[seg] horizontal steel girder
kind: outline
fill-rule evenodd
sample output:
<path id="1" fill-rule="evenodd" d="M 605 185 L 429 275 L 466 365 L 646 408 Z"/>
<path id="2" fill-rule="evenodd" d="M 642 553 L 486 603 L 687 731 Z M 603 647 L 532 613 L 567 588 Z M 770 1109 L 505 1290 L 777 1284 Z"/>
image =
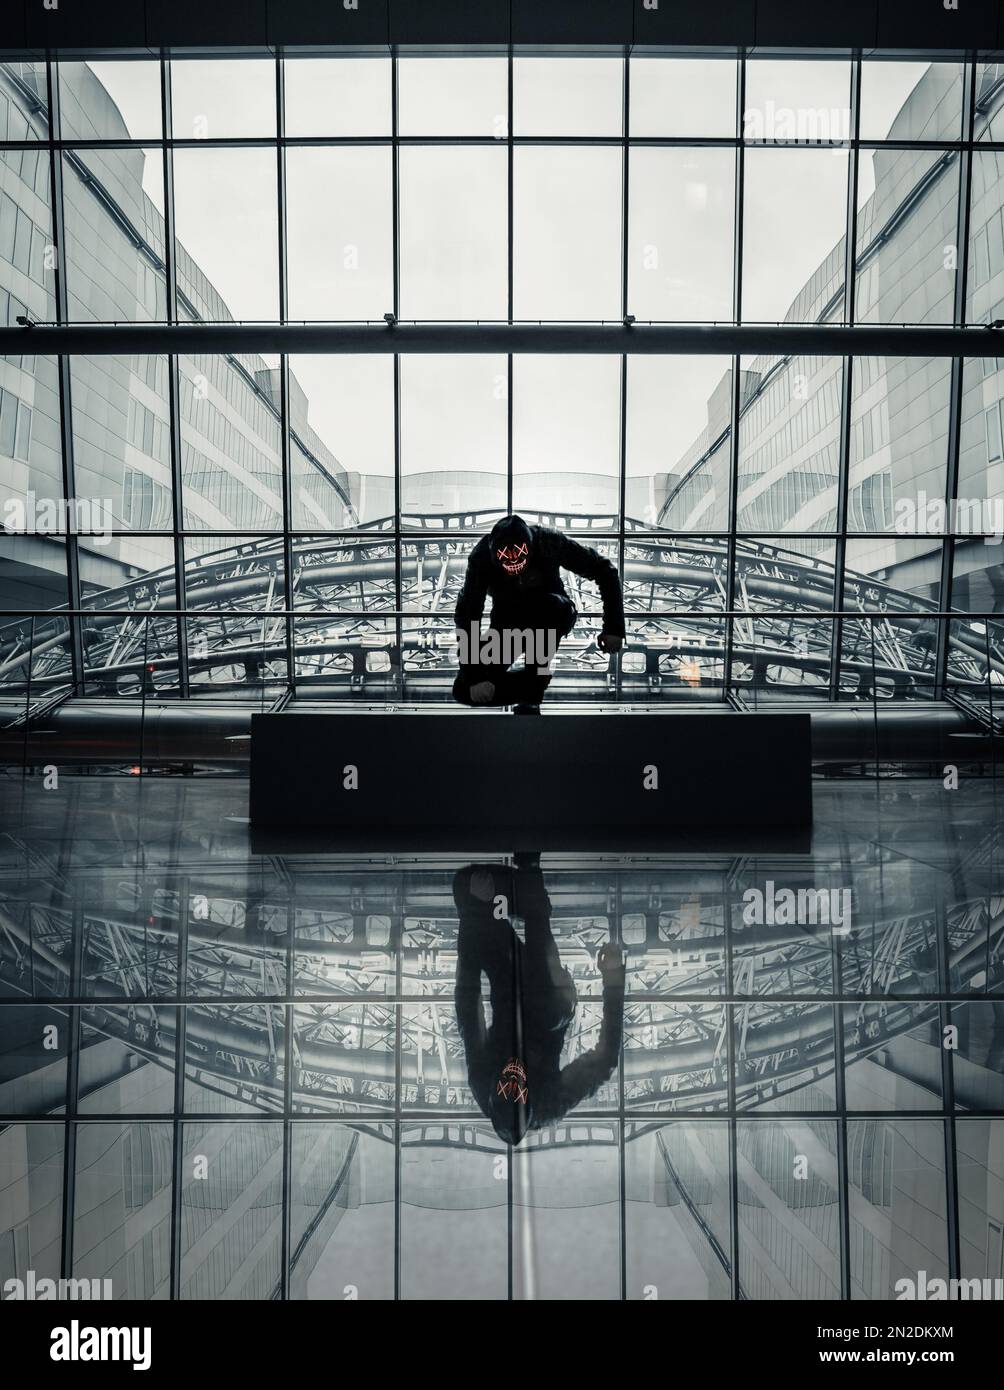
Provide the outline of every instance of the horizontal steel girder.
<path id="1" fill-rule="evenodd" d="M 35 325 L 0 329 L 0 356 L 26 353 L 108 355 L 175 353 L 462 354 L 589 354 L 674 355 L 693 354 L 750 355 L 882 355 L 912 357 L 1004 356 L 1004 332 L 989 328 L 810 325 L 673 325 L 571 324 L 388 325 L 187 323 L 174 325 L 126 324 Z"/>

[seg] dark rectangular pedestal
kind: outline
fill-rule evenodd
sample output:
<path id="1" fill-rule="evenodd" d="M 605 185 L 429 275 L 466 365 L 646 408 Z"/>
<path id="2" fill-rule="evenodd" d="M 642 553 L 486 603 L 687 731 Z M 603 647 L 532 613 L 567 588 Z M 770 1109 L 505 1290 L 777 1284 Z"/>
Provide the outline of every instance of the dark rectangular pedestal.
<path id="1" fill-rule="evenodd" d="M 552 710 L 537 718 L 504 714 L 263 714 L 252 716 L 249 813 L 253 829 L 323 829 L 332 848 L 344 838 L 376 844 L 384 835 L 400 843 L 401 834 L 442 832 L 452 845 L 468 832 L 556 846 L 584 836 L 594 842 L 604 832 L 633 833 L 646 842 L 663 833 L 793 830 L 811 825 L 810 719 L 807 714 L 674 713 L 665 715 L 567 715 Z"/>

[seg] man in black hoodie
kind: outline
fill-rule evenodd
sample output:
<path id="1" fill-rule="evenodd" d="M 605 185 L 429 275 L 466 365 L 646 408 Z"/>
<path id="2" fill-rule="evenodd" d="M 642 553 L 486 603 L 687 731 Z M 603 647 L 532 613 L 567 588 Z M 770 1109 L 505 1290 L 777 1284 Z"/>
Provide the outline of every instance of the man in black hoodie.
<path id="1" fill-rule="evenodd" d="M 557 1122 L 611 1078 L 617 1067 L 622 1036 L 625 981 L 624 952 L 612 942 L 600 949 L 597 963 L 603 980 L 602 1018 L 595 1046 L 562 1067 L 560 1061 L 566 1035 L 577 1005 L 576 985 L 561 961 L 550 927 L 550 904 L 536 855 L 517 855 L 514 869 L 500 864 L 470 865 L 456 873 L 453 889 L 459 920 L 455 1007 L 466 1058 L 469 1084 L 480 1109 L 489 1118 L 498 1137 L 518 1145 L 528 1132 Z M 491 1024 L 486 1023 L 481 987 L 481 972 L 486 973 L 490 990 Z M 508 918 L 516 912 L 523 918 L 525 942 L 519 940 Z"/>
<path id="2" fill-rule="evenodd" d="M 621 650 L 625 629 L 620 580 L 615 565 L 597 552 L 548 527 L 530 526 L 516 514 L 500 521 L 471 551 L 464 584 L 454 612 L 462 660 L 452 694 L 458 702 L 473 705 L 513 705 L 515 714 L 539 714 L 539 703 L 551 678 L 549 664 L 561 640 L 571 631 L 578 614 L 561 581 L 562 568 L 598 584 L 603 608 L 603 627 L 597 643 L 601 651 L 611 653 Z M 498 648 L 485 659 L 480 643 L 480 622 L 488 596 L 492 601 L 488 636 Z M 519 636 L 529 631 L 543 635 L 545 650 L 529 653 Z M 522 647 L 525 667 L 510 671 Z"/>

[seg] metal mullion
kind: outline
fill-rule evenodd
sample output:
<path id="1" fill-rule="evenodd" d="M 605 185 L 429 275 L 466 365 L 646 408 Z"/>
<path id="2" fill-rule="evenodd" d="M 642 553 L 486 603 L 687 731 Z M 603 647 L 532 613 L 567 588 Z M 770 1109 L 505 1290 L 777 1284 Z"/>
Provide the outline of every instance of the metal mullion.
<path id="1" fill-rule="evenodd" d="M 840 1226 L 839 1243 L 839 1255 L 841 1298 L 848 1301 L 851 1297 L 850 1233 L 848 1182 L 847 1115 L 846 1096 L 843 982 L 843 958 L 838 946 L 839 938 L 831 931 L 831 944 L 834 1000 L 833 1005 L 834 1047 L 834 1102 L 837 1115 L 836 1121 L 838 1212 Z"/>
<path id="2" fill-rule="evenodd" d="M 285 608 L 289 614 L 294 609 L 293 572 L 291 471 L 292 465 L 289 374 L 289 355 L 282 353 L 279 358 L 280 456 L 283 527 L 283 587 Z M 277 143 L 276 148 L 279 321 L 285 323 L 288 316 L 288 268 L 286 170 L 285 149 L 281 139 L 284 132 L 285 111 L 283 59 L 278 51 L 275 61 Z M 296 694 L 294 618 L 287 616 L 283 618 L 286 659 L 286 690 L 291 696 Z M 264 664 L 262 670 L 263 692 L 265 681 Z"/>
<path id="3" fill-rule="evenodd" d="M 56 262 L 53 272 L 57 324 L 66 324 L 69 320 L 66 276 L 67 272 L 63 199 L 62 157 L 53 140 L 59 129 L 59 86 L 51 57 L 46 63 L 46 77 L 49 117 L 47 146 L 49 159 L 50 229 L 56 252 Z M 67 503 L 75 499 L 75 480 L 70 359 L 65 353 L 57 356 L 62 478 L 64 498 Z M 67 593 L 69 608 L 81 608 L 81 597 L 78 536 L 71 528 L 68 514 L 65 542 Z M 80 621 L 69 620 L 72 683 L 75 695 L 84 694 L 85 665 Z"/>
<path id="4" fill-rule="evenodd" d="M 511 5 L 509 22 L 510 30 L 507 52 L 507 323 L 512 325 L 514 321 L 514 138 L 513 133 L 514 111 L 514 59 L 511 38 Z M 513 409 L 514 363 L 513 355 L 510 351 L 507 355 L 507 458 L 506 513 L 512 515 L 514 486 L 513 471 L 514 446 L 513 433 Z M 510 1299 L 511 1295 L 511 1252 L 510 1248 Z"/>
<path id="5" fill-rule="evenodd" d="M 294 1034 L 295 1020 L 294 980 L 295 962 L 295 911 L 292 882 L 287 880 L 286 926 L 287 936 L 285 962 L 285 1002 L 278 1006 L 282 1009 L 284 1020 L 283 1137 L 281 1188 L 280 1266 L 280 1296 L 283 1301 L 289 1301 L 291 1281 L 290 1257 L 292 1214 L 291 1210 L 292 1160 L 291 1150 L 292 1142 Z"/>
<path id="6" fill-rule="evenodd" d="M 403 607 L 402 503 L 401 452 L 401 370 L 400 353 L 393 352 L 393 385 L 394 513 L 395 601 L 397 611 L 395 617 L 395 640 L 398 668 L 398 698 L 403 700 L 405 692 L 403 625 L 401 611 Z M 392 312 L 396 323 L 400 314 L 400 194 L 398 56 L 394 50 L 391 61 L 392 147 Z"/>
<path id="7" fill-rule="evenodd" d="M 180 371 L 178 355 L 169 352 L 166 356 L 168 380 L 168 419 L 172 498 L 174 514 L 174 533 L 172 538 L 175 578 L 176 605 L 180 611 L 187 608 L 185 579 L 186 575 L 184 537 L 184 500 L 180 406 Z M 163 55 L 160 61 L 162 138 L 162 166 L 164 197 L 164 245 L 166 313 L 168 324 L 178 323 L 177 262 L 175 252 L 175 224 L 173 156 L 168 140 L 172 132 L 173 115 L 170 62 Z M 179 694 L 183 698 L 190 696 L 190 675 L 187 644 L 188 630 L 187 620 L 180 616 L 177 620 L 178 669 Z"/>
<path id="8" fill-rule="evenodd" d="M 735 608 L 737 549 L 739 443 L 741 400 L 741 356 L 737 353 L 732 356 L 732 387 L 729 464 L 728 531 L 726 551 L 726 609 L 730 612 Z M 740 54 L 737 68 L 736 140 L 733 287 L 733 318 L 737 327 L 742 321 L 742 280 L 745 150 L 743 123 L 746 87 L 746 53 L 744 49 Z M 732 689 L 732 659 L 735 618 L 728 616 L 725 620 L 722 698 L 727 699 Z"/>
<path id="9" fill-rule="evenodd" d="M 954 1050 L 945 1046 L 946 1026 L 952 1023 L 952 1004 L 943 998 L 938 1009 L 940 1038 L 942 1094 L 942 1119 L 944 1130 L 945 1171 L 947 1194 L 947 1230 L 949 1275 L 953 1278 L 961 1277 L 961 1256 L 956 1138 L 956 1110 L 954 1076 Z M 944 995 L 950 992 L 949 963 L 948 923 L 943 891 L 939 885 L 935 897 L 936 945 L 939 979 L 939 993 Z"/>
<path id="10" fill-rule="evenodd" d="M 629 311 L 629 209 L 630 187 L 629 177 L 630 157 L 630 58 L 626 52 L 623 61 L 622 108 L 622 207 L 621 230 L 621 314 L 626 323 Z M 625 571 L 626 485 L 626 466 L 628 368 L 626 354 L 622 354 L 620 365 L 619 440 L 618 476 L 619 482 L 618 569 L 623 587 Z M 622 692 L 623 649 L 615 655 L 615 702 L 620 703 Z"/>
<path id="11" fill-rule="evenodd" d="M 851 141 L 849 155 L 844 267 L 844 318 L 846 323 L 853 326 L 856 317 L 857 203 L 859 184 L 861 73 L 861 53 L 852 61 L 850 94 L 851 112 Z M 849 353 L 843 359 L 838 455 L 836 538 L 835 542 L 833 606 L 836 611 L 841 608 L 846 567 L 847 523 L 849 507 L 849 483 L 854 359 Z M 837 617 L 831 631 L 830 700 L 836 700 L 839 695 L 843 624 Z"/>
<path id="12" fill-rule="evenodd" d="M 179 930 L 176 998 L 174 1099 L 172 1123 L 172 1174 L 170 1262 L 169 1275 L 171 1300 L 177 1300 L 181 1297 L 182 1215 L 181 1191 L 182 1185 L 184 1091 L 187 1048 L 187 1006 L 181 1002 L 187 993 L 188 929 L 191 897 L 189 876 L 184 874 L 180 882 Z"/>
<path id="13" fill-rule="evenodd" d="M 972 191 L 973 136 L 975 117 L 977 66 L 975 53 L 969 53 L 963 107 L 963 127 L 967 143 L 961 154 L 956 231 L 957 265 L 953 311 L 953 326 L 965 326 L 968 281 L 970 207 Z M 957 490 L 961 444 L 965 357 L 952 357 L 948 441 L 945 493 L 947 523 L 942 548 L 938 606 L 941 612 L 948 613 L 951 603 L 953 559 L 955 547 L 953 505 Z M 936 655 L 934 699 L 943 699 L 947 678 L 949 647 L 949 621 L 939 623 Z"/>
<path id="14" fill-rule="evenodd" d="M 75 1193 L 79 1072 L 81 1026 L 80 1005 L 66 1005 L 67 1038 L 66 1075 L 62 1205 L 60 1241 L 60 1271 L 63 1278 L 72 1278 L 75 1212 Z M 81 994 L 85 916 L 81 897 L 77 897 L 72 908 L 71 973 L 71 993 L 75 998 Z"/>

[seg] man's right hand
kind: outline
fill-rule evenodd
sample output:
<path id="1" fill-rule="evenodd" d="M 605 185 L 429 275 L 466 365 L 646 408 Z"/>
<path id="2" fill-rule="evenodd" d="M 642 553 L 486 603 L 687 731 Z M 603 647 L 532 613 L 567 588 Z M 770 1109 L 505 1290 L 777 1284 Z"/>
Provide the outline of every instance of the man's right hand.
<path id="1" fill-rule="evenodd" d="M 495 685 L 489 681 L 482 681 L 470 687 L 470 695 L 472 703 L 478 705 L 483 705 L 491 702 L 495 693 Z"/>

